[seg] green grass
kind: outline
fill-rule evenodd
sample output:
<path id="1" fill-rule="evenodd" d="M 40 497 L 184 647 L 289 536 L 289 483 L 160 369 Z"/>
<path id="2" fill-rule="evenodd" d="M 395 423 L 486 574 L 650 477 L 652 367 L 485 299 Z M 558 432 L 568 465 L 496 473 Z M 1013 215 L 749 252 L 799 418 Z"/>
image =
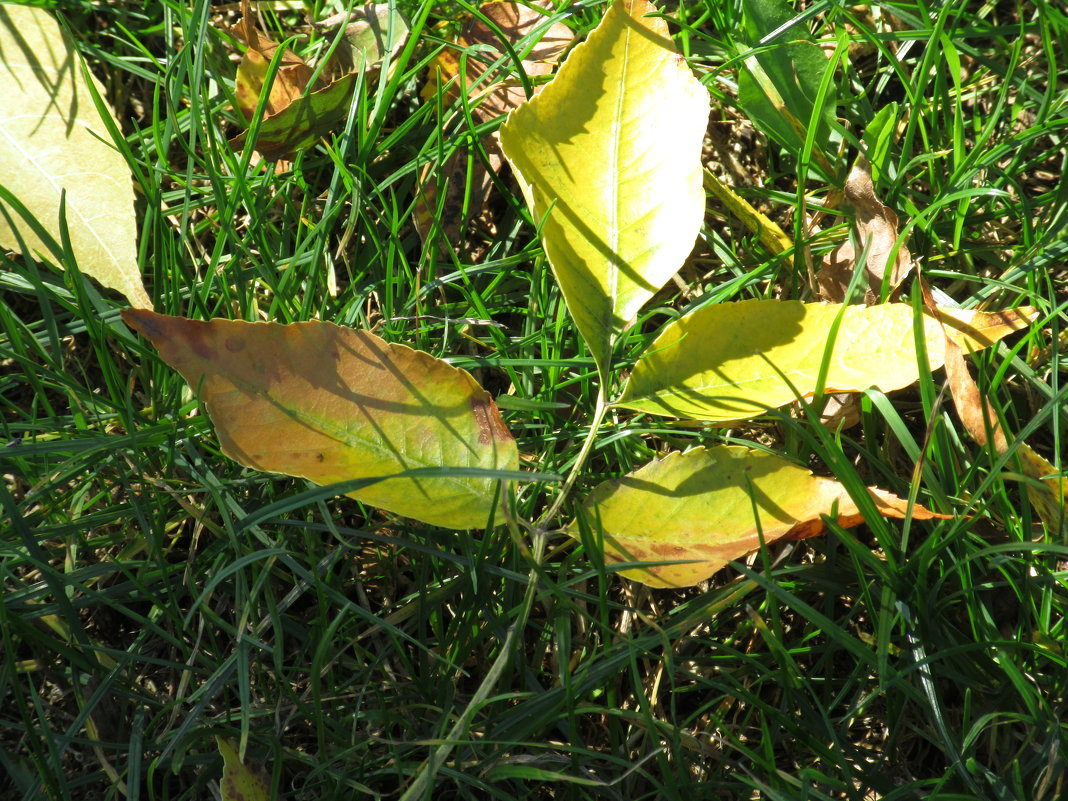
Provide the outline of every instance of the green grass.
<path id="1" fill-rule="evenodd" d="M 550 531 L 542 563 L 502 530 L 475 534 L 418 526 L 292 479 L 248 471 L 224 457 L 192 389 L 119 319 L 124 300 L 78 275 L 16 255 L 0 256 L 0 474 L 0 634 L 0 799 L 196 799 L 212 797 L 222 770 L 214 736 L 230 737 L 266 769 L 273 792 L 290 799 L 399 798 L 442 741 L 454 746 L 420 797 L 439 799 L 1057 799 L 1066 797 L 1068 545 L 1044 531 L 1022 488 L 1014 458 L 998 458 L 968 439 L 936 374 L 897 394 L 865 393 L 860 425 L 836 437 L 785 411 L 749 428 L 721 429 L 614 411 L 604 424 L 559 526 L 589 488 L 670 450 L 720 442 L 759 442 L 832 472 L 855 491 L 874 483 L 906 497 L 921 453 L 920 503 L 961 516 L 937 522 L 886 521 L 764 551 L 689 591 L 652 590 L 620 579 L 597 556 L 595 532 L 576 542 Z M 597 393 L 596 370 L 577 337 L 514 181 L 502 174 L 486 211 L 476 208 L 455 252 L 422 243 L 412 222 L 417 176 L 457 151 L 481 160 L 480 128 L 458 101 L 419 98 L 428 65 L 464 6 L 403 2 L 414 40 L 390 75 L 365 81 L 349 124 L 278 172 L 232 151 L 234 50 L 208 3 L 57 3 L 61 16 L 117 107 L 138 192 L 141 262 L 157 311 L 199 318 L 326 320 L 366 328 L 466 367 L 496 395 L 531 469 L 566 474 L 587 435 Z M 903 111 L 877 191 L 911 229 L 910 247 L 931 281 L 963 306 L 1036 306 L 1042 314 L 1030 332 L 970 359 L 974 376 L 1012 429 L 1060 467 L 1068 415 L 1061 351 L 1068 312 L 1065 54 L 1068 19 L 1056 3 L 930 5 L 905 1 L 866 10 L 820 2 L 808 9 L 809 30 L 830 45 L 846 30 L 851 48 L 833 76 L 841 120 L 855 136 L 891 100 Z M 846 233 L 833 215 L 810 231 L 800 205 L 817 206 L 828 193 L 804 154 L 783 153 L 748 125 L 738 107 L 730 41 L 740 27 L 738 3 L 682 4 L 677 41 L 714 97 L 713 124 L 745 182 L 737 190 L 799 239 L 793 266 L 713 203 L 683 281 L 658 294 L 620 351 L 633 360 L 668 319 L 700 303 L 769 296 L 804 297 L 804 247 L 815 261 Z M 558 483 L 529 483 L 519 492 L 518 514 L 535 521 L 554 498 Z M 561 18 L 582 35 L 599 20 L 603 4 L 561 8 Z M 304 21 L 296 14 L 266 17 L 286 32 Z M 529 617 L 524 612 L 530 570 L 537 571 Z M 504 328 L 456 323 L 458 317 L 496 321 Z"/>

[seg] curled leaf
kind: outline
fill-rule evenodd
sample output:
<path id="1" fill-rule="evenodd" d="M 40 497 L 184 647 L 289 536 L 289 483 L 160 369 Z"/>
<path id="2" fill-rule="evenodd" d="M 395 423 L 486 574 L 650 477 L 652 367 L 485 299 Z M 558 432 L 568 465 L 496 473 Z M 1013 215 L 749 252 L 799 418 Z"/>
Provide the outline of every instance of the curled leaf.
<path id="1" fill-rule="evenodd" d="M 307 148 L 346 118 L 357 76 L 377 66 L 388 52 L 393 52 L 402 45 L 409 29 L 402 16 L 385 6 L 369 6 L 353 13 L 352 18 L 333 20 L 346 26 L 329 64 L 324 67 L 318 79 L 312 82 L 315 72 L 311 65 L 292 52 L 284 51 L 266 101 L 255 148 L 263 157 L 272 160 L 291 158 L 297 151 Z M 236 81 L 237 106 L 249 122 L 260 101 L 270 64 L 281 45 L 256 27 L 248 0 L 242 0 L 242 19 L 230 30 L 248 46 L 239 65 Z M 247 134 L 242 133 L 229 142 L 236 150 L 244 147 Z"/>
<path id="2" fill-rule="evenodd" d="M 981 445 L 991 444 L 997 454 L 1005 454 L 1010 447 L 1005 428 L 988 399 L 983 397 L 963 358 L 960 345 L 952 329 L 947 325 L 944 340 L 944 358 L 948 383 L 958 416 L 970 436 Z M 1025 491 L 1049 531 L 1058 533 L 1063 541 L 1068 541 L 1068 477 L 1024 442 L 1015 445 L 1015 453 L 1023 473 L 1028 480 Z M 934 303 L 930 290 L 925 281 L 920 281 L 925 303 L 930 308 Z"/>
<path id="3" fill-rule="evenodd" d="M 854 229 L 857 241 L 867 254 L 864 265 L 857 265 L 858 254 L 851 241 L 845 241 L 825 257 L 817 277 L 823 299 L 834 302 L 845 301 L 845 293 L 856 269 L 865 269 L 866 304 L 878 303 L 885 278 L 892 296 L 911 272 L 913 265 L 911 254 L 903 242 L 898 243 L 898 219 L 895 212 L 879 200 L 875 193 L 870 166 L 864 156 L 859 156 L 849 174 L 844 189 L 845 197 L 854 211 Z"/>

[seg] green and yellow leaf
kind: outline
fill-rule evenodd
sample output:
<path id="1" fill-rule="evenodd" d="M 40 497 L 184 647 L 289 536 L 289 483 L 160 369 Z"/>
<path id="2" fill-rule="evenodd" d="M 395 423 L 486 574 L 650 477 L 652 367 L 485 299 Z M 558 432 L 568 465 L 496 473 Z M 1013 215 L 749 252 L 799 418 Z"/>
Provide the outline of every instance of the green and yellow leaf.
<path id="1" fill-rule="evenodd" d="M 829 359 L 824 392 L 859 392 L 874 386 L 886 392 L 910 385 L 919 378 L 912 307 L 907 304 L 883 304 L 869 307 L 770 300 L 750 300 L 707 306 L 668 325 L 634 369 L 618 405 L 635 410 L 676 417 L 722 422 L 755 416 L 815 393 L 823 361 Z M 1035 313 L 1031 308 L 989 314 L 967 310 L 941 309 L 949 331 L 967 353 L 985 348 L 1016 330 L 1025 329 Z M 926 313 L 923 322 L 929 371 L 942 366 L 945 352 L 943 328 L 935 318 Z M 828 335 L 840 314 L 841 320 L 831 353 L 827 357 Z"/>
<path id="2" fill-rule="evenodd" d="M 286 325 L 223 320 L 197 321 L 145 312 L 126 312 L 125 321 L 153 342 L 163 359 L 201 393 L 226 455 L 251 468 L 303 477 L 322 485 L 353 479 L 384 479 L 349 493 L 363 502 L 435 525 L 454 528 L 483 528 L 495 510 L 498 478 L 471 474 L 472 470 L 513 471 L 518 468 L 518 450 L 491 397 L 465 372 L 419 351 L 385 342 L 372 334 L 317 321 Z M 400 472 L 443 467 L 442 474 L 390 478 Z"/>
<path id="3" fill-rule="evenodd" d="M 618 480 L 597 486 L 583 504 L 583 513 L 595 536 L 603 535 L 604 555 L 609 562 L 674 562 L 623 569 L 621 575 L 655 587 L 682 587 L 700 583 L 735 559 L 784 538 L 797 539 L 819 535 L 825 527 L 821 516 L 832 516 L 843 528 L 860 524 L 864 519 L 843 485 L 833 479 L 814 476 L 809 471 L 775 455 L 738 446 L 720 446 L 670 454 Z M 906 501 L 874 488 L 868 490 L 881 515 L 889 517 L 944 517 L 915 504 L 910 511 Z M 579 537 L 579 521 L 570 524 L 567 533 Z"/>
<path id="4" fill-rule="evenodd" d="M 677 271 L 692 248 L 704 214 L 701 149 L 709 111 L 709 95 L 673 47 L 663 18 L 647 16 L 657 10 L 645 0 L 615 0 L 599 26 L 570 54 L 553 80 L 535 97 L 511 112 L 500 132 L 501 146 L 517 173 L 533 215 L 541 225 L 545 251 L 577 327 L 604 377 L 615 341 L 651 297 Z"/>
<path id="5" fill-rule="evenodd" d="M 216 736 L 216 742 L 224 763 L 222 777 L 219 787 L 222 801 L 270 801 L 270 793 L 268 783 L 262 772 L 242 763 L 236 747 L 233 742 Z"/>

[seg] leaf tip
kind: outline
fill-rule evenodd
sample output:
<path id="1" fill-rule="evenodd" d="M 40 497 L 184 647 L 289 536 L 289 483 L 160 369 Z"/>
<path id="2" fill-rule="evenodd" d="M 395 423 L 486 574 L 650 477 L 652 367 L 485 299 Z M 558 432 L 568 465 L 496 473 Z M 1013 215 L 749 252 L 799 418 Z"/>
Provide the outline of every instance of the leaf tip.
<path id="1" fill-rule="evenodd" d="M 154 340 L 164 334 L 163 316 L 149 309 L 139 308 L 130 308 L 121 311 L 121 317 L 125 323 L 139 333 L 148 338 Z"/>

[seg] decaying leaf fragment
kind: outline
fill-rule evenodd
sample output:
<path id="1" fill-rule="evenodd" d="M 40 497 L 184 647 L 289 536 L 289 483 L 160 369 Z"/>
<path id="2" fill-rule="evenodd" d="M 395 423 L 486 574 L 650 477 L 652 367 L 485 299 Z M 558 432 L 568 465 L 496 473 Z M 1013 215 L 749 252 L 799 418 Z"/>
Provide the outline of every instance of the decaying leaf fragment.
<path id="1" fill-rule="evenodd" d="M 407 40 L 409 29 L 407 20 L 388 3 L 367 5 L 355 8 L 350 13 L 341 12 L 319 22 L 313 23 L 312 27 L 331 40 L 340 30 L 342 39 L 326 67 L 327 79 L 335 79 L 347 73 L 369 72 L 380 66 L 387 56 L 395 55 Z"/>
<path id="2" fill-rule="evenodd" d="M 485 122 L 505 115 L 527 99 L 522 81 L 511 73 L 518 67 L 510 60 L 506 45 L 521 57 L 519 66 L 529 79 L 549 75 L 575 35 L 565 24 L 550 21 L 553 9 L 551 4 L 543 1 L 524 5 L 514 2 L 502 1 L 483 4 L 478 10 L 491 24 L 476 16 L 471 16 L 455 43 L 455 49 L 444 49 L 430 65 L 430 80 L 423 91 L 424 101 L 436 97 L 441 84 L 448 84 L 446 99 L 451 102 L 463 92 L 468 95 L 472 113 L 478 121 Z M 465 69 L 461 76 L 460 50 L 466 50 Z M 532 88 L 536 94 L 541 85 L 536 84 Z"/>
<path id="3" fill-rule="evenodd" d="M 958 416 L 971 437 L 981 445 L 991 444 L 995 452 L 1003 456 L 1009 449 L 1009 442 L 1003 425 L 989 401 L 983 397 L 963 358 L 960 346 L 948 325 L 944 342 L 944 357 L 947 380 Z M 1068 477 L 1025 443 L 1020 443 L 1015 450 L 1023 474 L 1031 480 L 1025 485 L 1028 498 L 1049 530 L 1060 534 L 1062 541 L 1068 542 Z M 921 281 L 925 304 L 931 306 L 934 302 L 926 282 Z"/>
<path id="4" fill-rule="evenodd" d="M 479 17 L 472 16 L 452 48 L 444 49 L 429 65 L 430 78 L 421 94 L 428 103 L 435 98 L 443 84 L 448 85 L 443 99 L 451 103 L 463 92 L 468 95 L 472 116 L 478 122 L 486 122 L 506 114 L 527 99 L 522 82 L 509 74 L 516 68 L 509 58 L 501 38 L 522 57 L 519 67 L 530 79 L 550 74 L 574 35 L 565 24 L 548 22 L 553 9 L 548 2 L 537 2 L 528 6 L 506 1 L 486 3 L 478 9 L 498 30 L 493 29 Z M 465 220 L 464 203 L 466 198 L 468 216 L 477 215 L 488 199 L 493 182 L 488 169 L 498 173 L 504 161 L 497 138 L 486 135 L 481 143 L 487 159 L 471 158 L 462 150 L 454 151 L 441 166 L 429 164 L 420 175 L 417 202 L 412 218 L 424 242 L 430 237 L 435 220 L 445 241 L 456 243 Z M 459 50 L 466 50 L 465 67 L 462 76 Z M 543 84 L 532 84 L 532 90 L 537 94 Z M 440 197 L 442 181 L 445 187 L 445 198 Z"/>
<path id="5" fill-rule="evenodd" d="M 338 27 L 345 26 L 331 59 L 314 82 L 315 69 L 291 51 L 283 51 L 264 109 L 255 148 L 265 159 L 274 160 L 291 158 L 295 152 L 306 148 L 341 122 L 347 114 L 358 74 L 376 67 L 387 53 L 397 52 L 407 36 L 408 26 L 399 13 L 385 5 L 364 7 L 349 17 L 331 18 Z M 242 18 L 230 31 L 248 46 L 238 67 L 236 82 L 237 107 L 250 122 L 262 95 L 271 62 L 281 45 L 256 27 L 248 0 L 242 0 Z M 236 150 L 244 147 L 246 134 L 242 133 L 229 142 Z M 323 24 L 324 33 L 331 35 Z"/>
<path id="6" fill-rule="evenodd" d="M 199 389 L 226 455 L 251 468 L 302 477 L 323 485 L 354 479 L 381 479 L 348 494 L 360 501 L 435 525 L 452 528 L 483 528 L 497 509 L 498 479 L 469 472 L 518 469 L 518 451 L 491 397 L 465 372 L 422 352 L 384 341 L 372 334 L 317 321 L 286 325 L 225 320 L 197 321 L 145 312 L 126 312 L 123 320 L 152 341 L 163 359 L 182 374 L 191 386 Z M 441 475 L 393 477 L 404 471 L 444 467 Z"/>
<path id="7" fill-rule="evenodd" d="M 216 743 L 224 762 L 223 773 L 219 787 L 222 801 L 270 801 L 270 792 L 267 780 L 262 772 L 242 763 L 236 747 L 233 742 L 217 736 Z"/>
<path id="8" fill-rule="evenodd" d="M 636 567 L 620 571 L 621 575 L 655 587 L 686 587 L 703 581 L 735 559 L 780 540 L 816 536 L 824 530 L 823 516 L 831 516 L 844 528 L 864 522 L 859 509 L 840 482 L 819 476 L 778 456 L 738 446 L 718 446 L 673 453 L 618 480 L 607 482 L 594 489 L 583 505 L 583 514 L 595 537 L 603 534 L 604 555 L 610 562 L 678 562 L 674 564 Z M 868 491 L 883 517 L 924 519 L 948 517 L 916 505 L 909 509 L 907 502 L 890 493 L 872 488 Z M 577 519 L 566 528 L 573 537 L 580 537 Z"/>
<path id="9" fill-rule="evenodd" d="M 5 91 L 0 110 L 0 184 L 17 199 L 56 243 L 62 243 L 61 206 L 78 270 L 124 295 L 135 308 L 153 307 L 143 285 L 137 258 L 137 234 L 132 173 L 124 157 L 111 143 L 109 125 L 98 111 L 87 76 L 99 97 L 106 97 L 104 89 L 86 69 L 74 45 L 47 10 L 14 4 L 0 6 L 0 81 Z M 0 201 L 0 247 L 18 251 L 24 245 L 30 256 L 37 252 L 51 258 L 50 249 L 15 210 Z M 109 124 L 117 131 L 119 126 L 112 116 Z"/>
<path id="10" fill-rule="evenodd" d="M 904 242 L 898 242 L 898 218 L 894 211 L 879 200 L 875 193 L 869 164 L 863 156 L 859 156 L 850 172 L 844 187 L 845 197 L 854 211 L 854 235 L 862 250 L 867 247 L 867 257 L 864 265 L 857 265 L 858 254 L 851 241 L 847 240 L 826 256 L 817 275 L 821 297 L 829 302 L 844 302 L 847 289 L 858 266 L 865 270 L 865 280 L 861 284 L 865 291 L 865 302 L 869 305 L 879 302 L 885 277 L 889 288 L 889 297 L 893 296 L 912 270 L 913 263 L 911 255 Z"/>

